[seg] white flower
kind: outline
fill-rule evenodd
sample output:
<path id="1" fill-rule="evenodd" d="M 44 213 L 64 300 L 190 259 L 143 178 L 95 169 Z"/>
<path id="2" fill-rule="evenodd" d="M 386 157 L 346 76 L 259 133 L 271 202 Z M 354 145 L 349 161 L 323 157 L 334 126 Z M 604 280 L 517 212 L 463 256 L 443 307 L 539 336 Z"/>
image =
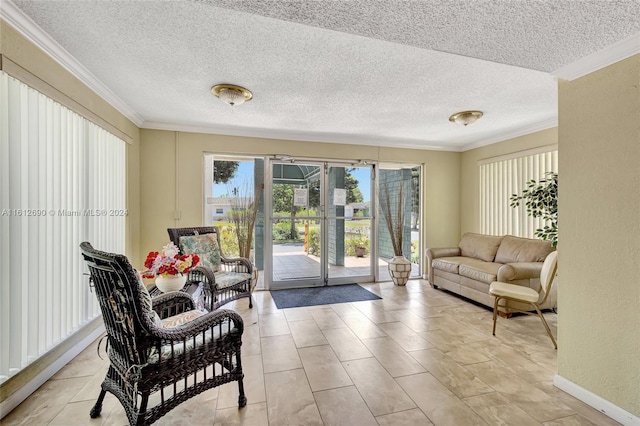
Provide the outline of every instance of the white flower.
<path id="1" fill-rule="evenodd" d="M 169 243 L 163 247 L 163 254 L 168 257 L 170 258 L 174 258 L 179 255 L 179 250 L 177 246 L 172 242 Z"/>

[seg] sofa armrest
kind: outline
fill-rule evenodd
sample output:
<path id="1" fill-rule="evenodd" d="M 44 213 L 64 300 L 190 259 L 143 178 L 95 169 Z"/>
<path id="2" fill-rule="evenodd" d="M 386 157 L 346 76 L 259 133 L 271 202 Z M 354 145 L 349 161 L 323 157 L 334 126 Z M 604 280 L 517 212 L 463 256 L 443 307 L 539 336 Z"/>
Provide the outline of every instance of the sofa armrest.
<path id="1" fill-rule="evenodd" d="M 426 251 L 427 259 L 432 260 L 436 258 L 444 257 L 461 256 L 461 251 L 459 247 L 453 247 L 449 248 L 428 248 Z"/>
<path id="2" fill-rule="evenodd" d="M 507 282 L 524 279 L 539 278 L 541 273 L 543 262 L 520 262 L 516 263 L 511 263 L 505 264 L 499 268 L 497 276 L 497 281 L 503 282 Z"/>
<path id="3" fill-rule="evenodd" d="M 434 287 L 433 280 L 433 274 L 432 261 L 437 258 L 446 257 L 461 256 L 461 249 L 458 247 L 451 247 L 449 248 L 427 248 L 426 251 L 427 262 L 428 280 L 431 286 Z"/>

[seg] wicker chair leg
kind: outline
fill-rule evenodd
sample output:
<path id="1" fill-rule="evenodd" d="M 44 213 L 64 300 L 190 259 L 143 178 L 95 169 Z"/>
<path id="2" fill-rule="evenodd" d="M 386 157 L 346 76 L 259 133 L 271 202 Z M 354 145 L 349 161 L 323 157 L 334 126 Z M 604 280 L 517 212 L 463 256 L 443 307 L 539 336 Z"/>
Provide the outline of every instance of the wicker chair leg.
<path id="1" fill-rule="evenodd" d="M 238 404 L 241 408 L 246 406 L 247 402 L 247 398 L 246 398 L 244 390 L 243 379 L 238 380 L 239 393 Z"/>
<path id="2" fill-rule="evenodd" d="M 99 396 L 98 400 L 90 411 L 90 416 L 91 418 L 95 418 L 99 417 L 102 409 L 102 405 L 106 392 L 104 389 L 102 389 Z"/>

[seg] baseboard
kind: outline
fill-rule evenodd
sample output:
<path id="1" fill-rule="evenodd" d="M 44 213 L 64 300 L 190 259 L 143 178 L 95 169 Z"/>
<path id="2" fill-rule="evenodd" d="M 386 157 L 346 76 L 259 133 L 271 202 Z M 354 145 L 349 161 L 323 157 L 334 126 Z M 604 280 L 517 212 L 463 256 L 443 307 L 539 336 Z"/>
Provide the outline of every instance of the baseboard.
<path id="1" fill-rule="evenodd" d="M 98 338 L 106 331 L 104 325 L 100 325 L 80 340 L 68 350 L 65 352 L 53 362 L 18 389 L 16 390 L 0 403 L 0 419 L 4 417 L 19 405 L 41 386 Z"/>
<path id="2" fill-rule="evenodd" d="M 618 422 L 626 426 L 640 426 L 640 418 L 634 415 L 593 393 L 570 381 L 558 375 L 555 374 L 553 382 L 556 387 L 560 389 L 599 411 Z"/>

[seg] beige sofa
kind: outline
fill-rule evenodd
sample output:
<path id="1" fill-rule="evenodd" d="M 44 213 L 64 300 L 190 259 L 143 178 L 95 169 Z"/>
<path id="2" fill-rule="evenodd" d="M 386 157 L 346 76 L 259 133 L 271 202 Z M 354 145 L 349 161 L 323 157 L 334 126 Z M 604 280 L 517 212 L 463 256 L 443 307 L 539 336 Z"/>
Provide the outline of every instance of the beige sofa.
<path id="1" fill-rule="evenodd" d="M 549 241 L 516 237 L 511 235 L 503 236 L 495 236 L 471 233 L 465 233 L 457 247 L 445 248 L 430 248 L 426 250 L 429 283 L 432 287 L 445 289 L 492 308 L 495 300 L 488 292 L 490 285 L 494 280 L 526 286 L 539 291 L 540 285 L 539 279 L 543 261 L 549 253 L 555 250 Z M 515 309 L 530 310 L 530 305 L 501 301 L 500 311 L 508 313 L 510 307 Z M 557 299 L 554 287 L 541 309 L 555 308 Z"/>

